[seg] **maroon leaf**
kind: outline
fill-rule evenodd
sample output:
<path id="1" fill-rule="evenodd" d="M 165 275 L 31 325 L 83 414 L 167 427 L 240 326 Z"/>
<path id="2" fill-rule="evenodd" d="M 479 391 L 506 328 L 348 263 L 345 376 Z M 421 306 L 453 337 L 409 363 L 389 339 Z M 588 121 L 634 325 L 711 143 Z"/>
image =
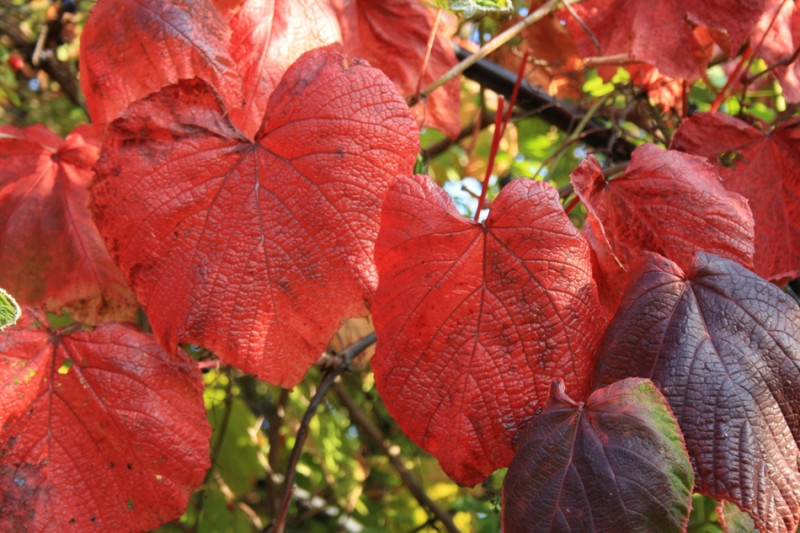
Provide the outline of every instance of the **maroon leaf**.
<path id="1" fill-rule="evenodd" d="M 443 21 L 438 27 L 427 65 L 425 61 L 428 40 L 433 28 L 434 12 L 417 0 L 333 0 L 339 16 L 345 50 L 350 54 L 367 59 L 372 65 L 384 71 L 395 83 L 402 96 L 415 94 L 422 76 L 422 88 L 437 80 L 458 62 L 448 34 L 444 31 L 446 25 Z M 453 139 L 460 133 L 460 81 L 458 76 L 432 93 L 414 109 L 420 125 L 437 128 Z"/>
<path id="2" fill-rule="evenodd" d="M 81 72 L 81 85 L 93 122 L 103 128 L 120 115 L 129 104 L 180 80 L 201 77 L 213 84 L 231 107 L 239 107 L 243 104 L 240 74 L 227 49 L 231 31 L 209 0 L 101 0 L 94 8 L 81 36 L 80 66 Z"/>
<path id="3" fill-rule="evenodd" d="M 610 181 L 606 180 L 598 163 L 592 156 L 587 159 L 570 175 L 574 188 L 589 213 L 587 228 L 604 279 L 601 285 L 604 302 L 611 311 L 615 309 L 627 281 L 627 271 L 644 250 L 656 252 L 673 260 L 686 270 L 691 266 L 696 250 L 703 250 L 735 260 L 751 269 L 753 262 L 754 223 L 746 200 L 737 194 L 726 191 L 719 182 L 719 177 L 714 168 L 703 159 L 661 149 L 650 143 L 637 148 L 626 171 Z"/>
<path id="4" fill-rule="evenodd" d="M 800 309 L 789 296 L 735 262 L 700 252 L 694 266 L 686 273 L 676 264 L 656 254 L 647 254 L 625 295 L 619 311 L 604 336 L 594 382 L 598 387 L 629 376 L 650 377 L 660 388 L 678 418 L 696 473 L 698 491 L 717 499 L 730 500 L 751 516 L 762 531 L 795 533 L 800 515 L 800 451 L 796 443 L 800 438 Z"/>
<path id="5" fill-rule="evenodd" d="M 564 393 L 563 382 L 553 382 L 547 406 L 522 432 L 514 458 L 505 477 L 503 493 L 503 520 L 505 533 L 565 531 L 685 532 L 691 506 L 694 475 L 677 422 L 663 397 L 650 381 L 630 378 L 593 392 L 586 402 L 576 402 Z"/>
<path id="6" fill-rule="evenodd" d="M 0 127 L 0 266 L 0 286 L 6 289 L 23 304 L 39 306 L 56 314 L 65 310 L 79 320 L 91 323 L 99 321 L 133 320 L 138 305 L 120 272 L 113 263 L 93 222 L 88 207 L 89 197 L 88 186 L 93 176 L 92 168 L 98 156 L 98 144 L 88 127 L 77 128 L 64 140 L 38 124 L 21 130 L 8 125 Z"/>
<path id="7" fill-rule="evenodd" d="M 764 9 L 764 0 L 714 0 L 699 2 L 680 0 L 665 0 L 654 2 L 647 0 L 590 0 L 575 5 L 573 9 L 593 35 L 589 34 L 576 18 L 566 12 L 562 13 L 562 17 L 577 40 L 579 49 L 584 57 L 603 55 L 611 56 L 625 53 L 630 59 L 651 63 L 666 75 L 676 78 L 697 79 L 701 77 L 708 62 L 704 51 L 692 30 L 698 25 L 705 26 L 713 32 L 727 54 L 735 53 L 746 38 Z M 597 50 L 595 42 L 599 43 L 601 51 Z"/>
<path id="8" fill-rule="evenodd" d="M 719 113 L 696 113 L 682 123 L 672 139 L 674 148 L 707 157 L 715 165 L 721 176 L 725 187 L 742 195 L 748 199 L 755 221 L 755 270 L 760 276 L 783 285 L 790 279 L 800 276 L 800 171 L 800 123 L 796 120 L 779 126 L 766 134 L 738 119 Z"/>
<path id="9" fill-rule="evenodd" d="M 375 253 L 380 282 L 372 308 L 378 341 L 372 363 L 376 385 L 389 410 L 408 437 L 436 457 L 447 474 L 460 483 L 472 486 L 511 461 L 514 437 L 546 399 L 552 378 L 563 377 L 572 396 L 585 398 L 597 341 L 604 325 L 592 277 L 588 246 L 564 213 L 555 190 L 544 183 L 521 179 L 502 189 L 484 225 L 462 218 L 447 195 L 423 176 L 403 176 L 388 191 Z"/>
<path id="10" fill-rule="evenodd" d="M 117 323 L 79 329 L 70 334 L 49 329 L 44 315 L 26 308 L 18 324 L 0 333 L 0 508 L 0 531 L 142 531 L 179 517 L 185 509 L 192 490 L 203 481 L 208 461 L 210 430 L 205 416 L 200 375 L 188 356 L 171 356 L 161 350 L 151 336 Z"/>
<path id="11" fill-rule="evenodd" d="M 97 167 L 99 180 L 93 191 L 97 222 L 116 258 L 147 311 L 157 337 L 172 351 L 180 343 L 200 343 L 231 363 L 274 384 L 293 386 L 319 357 L 345 318 L 366 314 L 365 302 L 378 284 L 372 257 L 382 195 L 397 174 L 411 170 L 418 148 L 418 133 L 407 107 L 383 73 L 325 48 L 305 54 L 286 74 L 271 97 L 263 128 L 253 143 L 229 122 L 214 90 L 200 80 L 182 82 L 131 106 L 122 119 L 112 124 Z"/>

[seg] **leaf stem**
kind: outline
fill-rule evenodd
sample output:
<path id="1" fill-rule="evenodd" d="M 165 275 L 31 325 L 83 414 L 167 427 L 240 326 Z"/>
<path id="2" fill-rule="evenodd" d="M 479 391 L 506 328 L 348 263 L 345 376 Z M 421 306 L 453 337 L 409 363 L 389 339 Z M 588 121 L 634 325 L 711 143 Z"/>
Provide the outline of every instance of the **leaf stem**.
<path id="1" fill-rule="evenodd" d="M 550 0 L 521 20 L 496 36 L 477 51 L 456 65 L 434 82 L 422 90 L 419 94 L 408 97 L 407 102 L 409 106 L 415 105 L 419 100 L 455 78 L 478 61 L 498 49 L 519 34 L 523 30 L 556 10 L 562 5 L 574 5 L 584 0 Z"/>
<path id="2" fill-rule="evenodd" d="M 484 206 L 496 154 L 498 150 L 499 143 L 503 133 L 504 97 L 500 96 L 498 100 L 497 108 L 495 118 L 495 127 L 490 151 L 480 197 L 478 203 L 474 217 L 475 222 L 479 221 L 480 213 Z"/>
<path id="3" fill-rule="evenodd" d="M 325 374 L 319 387 L 307 408 L 297 432 L 294 446 L 290 458 L 285 479 L 285 487 L 280 508 L 280 512 L 271 526 L 266 530 L 273 533 L 284 533 L 287 519 L 290 500 L 295 488 L 294 483 L 296 475 L 296 470 L 304 444 L 309 432 L 310 423 L 320 405 L 337 377 L 350 368 L 353 359 L 376 341 L 376 332 L 372 332 L 354 343 L 345 350 L 337 354 L 340 361 L 337 366 L 330 368 Z"/>

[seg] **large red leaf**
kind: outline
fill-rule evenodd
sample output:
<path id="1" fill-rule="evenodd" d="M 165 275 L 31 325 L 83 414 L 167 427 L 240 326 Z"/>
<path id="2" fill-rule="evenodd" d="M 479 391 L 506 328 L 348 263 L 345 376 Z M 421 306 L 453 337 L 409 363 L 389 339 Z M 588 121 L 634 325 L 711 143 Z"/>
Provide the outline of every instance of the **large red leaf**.
<path id="1" fill-rule="evenodd" d="M 755 271 L 764 278 L 783 284 L 790 279 L 800 276 L 800 170 L 800 121 L 785 123 L 766 134 L 738 119 L 719 113 L 696 113 L 682 123 L 673 138 L 672 146 L 677 149 L 707 157 L 717 167 L 725 187 L 742 195 L 748 199 L 755 221 Z"/>
<path id="2" fill-rule="evenodd" d="M 82 34 L 80 55 L 81 85 L 92 120 L 103 128 L 122 113 L 128 104 L 179 80 L 199 76 L 213 83 L 230 107 L 242 106 L 241 78 L 236 64 L 227 52 L 231 31 L 210 0 L 101 0 L 93 9 Z"/>
<path id="3" fill-rule="evenodd" d="M 546 407 L 521 434 L 514 457 L 504 481 L 503 496 L 503 530 L 507 533 L 525 533 L 559 531 L 684 532 L 691 508 L 694 475 L 678 424 L 664 398 L 650 381 L 630 378 L 593 392 L 586 402 L 576 402 L 566 395 L 561 382 L 554 382 Z"/>
<path id="4" fill-rule="evenodd" d="M 603 281 L 600 285 L 604 303 L 611 312 L 615 309 L 626 283 L 630 265 L 635 263 L 643 250 L 658 252 L 686 268 L 691 267 L 696 250 L 704 250 L 738 261 L 749 268 L 753 263 L 754 222 L 746 200 L 737 194 L 728 192 L 719 182 L 719 176 L 713 167 L 701 158 L 664 150 L 652 144 L 646 144 L 637 148 L 626 171 L 610 181 L 606 181 L 599 163 L 592 157 L 587 158 L 571 175 L 573 186 L 589 214 L 585 230 L 595 251 Z"/>
<path id="5" fill-rule="evenodd" d="M 378 285 L 372 257 L 382 195 L 398 173 L 411 171 L 418 148 L 418 132 L 407 107 L 382 72 L 323 48 L 306 54 L 291 67 L 271 96 L 264 126 L 253 143 L 231 124 L 214 90 L 200 80 L 181 82 L 131 106 L 121 119 L 111 125 L 97 169 L 99 181 L 93 190 L 97 222 L 117 260 L 146 309 L 156 335 L 171 350 L 184 341 L 203 344 L 225 360 L 272 383 L 293 386 L 322 353 L 343 319 L 367 313 L 364 302 Z"/>
<path id="6" fill-rule="evenodd" d="M 417 0 L 333 0 L 340 21 L 344 46 L 348 53 L 367 59 L 372 65 L 384 71 L 395 83 L 403 96 L 415 94 L 422 74 L 422 88 L 433 83 L 458 62 L 443 21 L 438 27 L 428 62 L 425 66 L 427 43 L 433 28 L 434 12 Z M 429 95 L 423 104 L 415 106 L 414 110 L 420 124 L 437 128 L 453 139 L 460 133 L 460 83 L 457 77 Z"/>
<path id="7" fill-rule="evenodd" d="M 707 56 L 694 34 L 693 29 L 696 25 L 705 26 L 719 36 L 726 53 L 735 53 L 745 39 L 763 11 L 765 0 L 711 0 L 700 2 L 689 0 L 591 0 L 574 5 L 573 9 L 593 34 L 588 34 L 582 25 L 569 13 L 562 11 L 562 17 L 578 43 L 579 49 L 584 57 L 602 55 L 611 56 L 625 53 L 632 59 L 652 64 L 665 74 L 674 78 L 697 79 L 702 76 L 707 64 Z M 593 36 L 599 44 L 602 54 L 598 53 Z"/>
<path id="8" fill-rule="evenodd" d="M 800 308 L 788 295 L 735 262 L 700 252 L 694 266 L 685 272 L 678 265 L 656 254 L 647 254 L 624 298 L 620 309 L 603 338 L 594 384 L 599 387 L 629 376 L 649 377 L 659 386 L 679 421 L 696 473 L 698 491 L 717 499 L 730 500 L 752 516 L 761 531 L 795 533 L 800 515 L 800 448 L 800 318 Z"/>
<path id="9" fill-rule="evenodd" d="M 595 350 L 603 325 L 592 275 L 589 247 L 562 210 L 556 190 L 546 184 L 523 179 L 512 183 L 495 199 L 488 219 L 482 225 L 461 216 L 448 196 L 423 175 L 400 177 L 387 193 L 375 254 L 380 280 L 372 309 L 378 341 L 372 364 L 377 387 L 393 417 L 412 440 L 436 457 L 447 474 L 460 483 L 474 486 L 496 469 L 507 466 L 513 455 L 513 439 L 547 397 L 552 378 L 563 378 L 572 396 L 585 398 Z"/>
<path id="10" fill-rule="evenodd" d="M 7 125 L 0 127 L 0 266 L 0 285 L 14 295 L 21 303 L 38 306 L 54 312 L 66 310 L 81 321 L 132 320 L 138 305 L 119 271 L 113 263 L 93 222 L 88 207 L 89 197 L 88 186 L 93 176 L 92 168 L 98 156 L 98 142 L 92 137 L 88 128 L 78 128 L 64 140 L 38 124 L 21 130 Z"/>
<path id="11" fill-rule="evenodd" d="M 181 515 L 194 488 L 203 481 L 208 462 L 210 430 L 205 416 L 200 375 L 187 356 L 172 356 L 162 351 L 151 336 L 119 323 L 80 328 L 71 333 L 50 330 L 43 314 L 27 309 L 16 326 L 0 332 L 0 524 L 2 531 L 144 531 Z"/>
<path id="12" fill-rule="evenodd" d="M 306 51 L 341 40 L 337 19 L 328 0 L 247 0 L 234 10 L 229 23 L 232 32 L 230 52 L 242 77 L 244 99 L 243 109 L 228 108 L 232 122 L 251 140 L 261 126 L 270 96 L 286 70 Z"/>

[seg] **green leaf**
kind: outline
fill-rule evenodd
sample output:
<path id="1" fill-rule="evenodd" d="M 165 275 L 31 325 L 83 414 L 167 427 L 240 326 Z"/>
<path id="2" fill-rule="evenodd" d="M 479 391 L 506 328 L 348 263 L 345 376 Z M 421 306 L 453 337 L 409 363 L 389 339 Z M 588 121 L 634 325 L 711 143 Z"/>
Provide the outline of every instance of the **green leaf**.
<path id="1" fill-rule="evenodd" d="M 3 289 L 0 287 L 0 332 L 7 327 L 14 325 L 21 315 L 21 311 L 20 307 L 14 298 Z"/>
<path id="2" fill-rule="evenodd" d="M 458 14 L 465 19 L 486 16 L 491 16 L 500 18 L 510 16 L 514 10 L 513 3 L 509 0 L 450 0 L 450 10 Z"/>

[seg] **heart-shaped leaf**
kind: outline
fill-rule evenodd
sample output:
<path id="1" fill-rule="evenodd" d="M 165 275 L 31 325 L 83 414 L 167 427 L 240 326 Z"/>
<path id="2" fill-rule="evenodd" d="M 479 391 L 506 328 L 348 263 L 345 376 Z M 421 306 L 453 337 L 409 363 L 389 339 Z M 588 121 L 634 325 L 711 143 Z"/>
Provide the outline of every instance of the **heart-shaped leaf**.
<path id="1" fill-rule="evenodd" d="M 566 395 L 562 383 L 558 381 L 553 384 L 547 406 L 521 434 L 514 457 L 504 481 L 503 496 L 503 528 L 506 533 L 567 531 L 684 532 L 691 508 L 694 475 L 678 424 L 664 398 L 649 380 L 630 378 L 593 392 L 586 402 L 576 402 Z"/>
<path id="2" fill-rule="evenodd" d="M 378 285 L 372 257 L 382 196 L 397 174 L 412 170 L 418 148 L 418 132 L 407 107 L 382 72 L 326 48 L 307 53 L 290 68 L 272 95 L 262 129 L 253 143 L 232 125 L 215 91 L 201 80 L 181 82 L 134 104 L 110 128 L 97 169 L 99 180 L 93 190 L 96 219 L 110 249 L 145 307 L 157 337 L 172 351 L 180 343 L 200 343 L 230 363 L 271 383 L 293 387 L 321 354 L 343 320 L 366 313 L 365 301 Z"/>
<path id="3" fill-rule="evenodd" d="M 557 191 L 545 183 L 522 179 L 509 184 L 494 201 L 490 215 L 483 225 L 461 217 L 449 197 L 425 176 L 403 176 L 387 192 L 375 254 L 380 283 L 372 306 L 378 342 L 372 363 L 377 389 L 406 435 L 437 458 L 447 474 L 460 483 L 473 486 L 497 469 L 508 465 L 513 455 L 513 439 L 547 397 L 552 378 L 563 377 L 572 396 L 584 398 L 598 340 L 604 325 L 592 275 L 588 245 L 568 219 L 559 202 Z"/>
<path id="4" fill-rule="evenodd" d="M 795 533 L 800 515 L 800 451 L 796 442 L 800 439 L 800 308 L 788 295 L 735 262 L 700 252 L 693 267 L 686 273 L 673 262 L 650 252 L 633 276 L 616 317 L 612 320 L 603 339 L 595 377 L 596 387 L 630 376 L 648 377 L 656 383 L 670 404 L 680 424 L 696 473 L 698 491 L 719 500 L 730 500 L 749 514 L 762 531 Z"/>
<path id="5" fill-rule="evenodd" d="M 94 175 L 92 170 L 99 153 L 98 143 L 89 127 L 78 127 L 64 140 L 40 125 L 22 129 L 6 126 L 0 127 L 0 268 L 0 285 L 10 292 L 24 305 L 34 305 L 53 312 L 67 311 L 78 320 L 90 323 L 100 321 L 133 320 L 138 305 L 120 272 L 113 263 L 93 222 L 89 210 L 89 185 Z"/>
<path id="6" fill-rule="evenodd" d="M 26 308 L 17 325 L 0 332 L 0 523 L 0 531 L 143 531 L 179 517 L 185 510 L 190 493 L 203 481 L 208 465 L 210 429 L 205 416 L 200 375 L 192 361 L 184 355 L 174 356 L 165 353 L 151 336 L 124 325 L 108 323 L 67 333 L 49 329 L 44 315 Z"/>
<path id="7" fill-rule="evenodd" d="M 577 194 L 589 213 L 586 230 L 602 274 L 601 293 L 608 310 L 615 310 L 627 281 L 627 271 L 644 250 L 660 253 L 687 269 L 692 265 L 696 250 L 705 250 L 737 261 L 749 268 L 753 265 L 754 242 L 754 222 L 746 200 L 737 194 L 728 192 L 720 183 L 718 173 L 703 159 L 665 150 L 651 144 L 644 144 L 634 151 L 630 164 L 624 173 L 607 182 L 598 163 L 591 155 L 570 176 Z"/>
<path id="8" fill-rule="evenodd" d="M 800 275 L 800 170 L 800 122 L 794 121 L 783 124 L 767 134 L 740 120 L 720 113 L 696 113 L 683 122 L 674 135 L 672 144 L 674 148 L 707 157 L 716 167 L 722 178 L 725 187 L 742 195 L 748 200 L 755 220 L 755 271 L 764 278 L 783 284 Z"/>

